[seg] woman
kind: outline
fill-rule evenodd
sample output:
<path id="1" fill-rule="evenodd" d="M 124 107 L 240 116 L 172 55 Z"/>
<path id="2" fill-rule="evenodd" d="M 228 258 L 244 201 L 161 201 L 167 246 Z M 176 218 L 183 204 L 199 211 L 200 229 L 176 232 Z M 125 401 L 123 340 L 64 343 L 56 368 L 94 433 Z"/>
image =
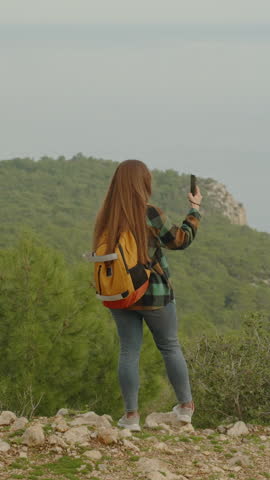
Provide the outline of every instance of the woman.
<path id="1" fill-rule="evenodd" d="M 181 227 L 172 224 L 161 209 L 148 203 L 152 192 L 151 185 L 151 174 L 146 165 L 138 160 L 127 160 L 119 164 L 114 174 L 108 191 L 103 204 L 97 216 L 94 233 L 93 249 L 96 250 L 102 234 L 105 229 L 110 233 L 110 242 L 108 246 L 108 252 L 113 252 L 122 231 L 131 230 L 136 240 L 140 262 L 147 265 L 150 260 L 153 266 L 148 289 L 145 293 L 136 303 L 125 309 L 110 309 L 116 324 L 120 342 L 120 348 L 118 374 L 126 412 L 118 422 L 118 426 L 135 431 L 140 431 L 138 407 L 139 373 L 139 360 L 144 320 L 151 332 L 155 342 L 163 357 L 169 379 L 179 402 L 173 409 L 179 420 L 189 423 L 194 411 L 187 366 L 178 339 L 178 329 L 174 293 L 169 279 L 170 275 L 167 262 L 162 248 L 181 250 L 187 248 L 194 239 L 200 219 L 199 209 L 202 197 L 198 186 L 194 197 L 190 192 L 188 196 L 191 207 Z"/>

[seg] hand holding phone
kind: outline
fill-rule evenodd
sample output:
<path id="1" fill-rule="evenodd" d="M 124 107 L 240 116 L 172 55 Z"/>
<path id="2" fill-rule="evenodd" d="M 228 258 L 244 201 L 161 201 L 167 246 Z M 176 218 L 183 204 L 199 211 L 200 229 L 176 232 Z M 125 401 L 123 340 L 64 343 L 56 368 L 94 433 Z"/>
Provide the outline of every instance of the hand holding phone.
<path id="1" fill-rule="evenodd" d="M 197 185 L 197 181 L 196 176 L 192 174 L 190 178 L 190 192 L 188 195 L 188 197 L 192 207 L 197 208 L 200 206 L 202 198 L 199 187 Z"/>
<path id="2" fill-rule="evenodd" d="M 192 174 L 191 173 L 190 182 L 190 191 L 194 197 L 195 193 L 196 195 L 196 176 Z"/>

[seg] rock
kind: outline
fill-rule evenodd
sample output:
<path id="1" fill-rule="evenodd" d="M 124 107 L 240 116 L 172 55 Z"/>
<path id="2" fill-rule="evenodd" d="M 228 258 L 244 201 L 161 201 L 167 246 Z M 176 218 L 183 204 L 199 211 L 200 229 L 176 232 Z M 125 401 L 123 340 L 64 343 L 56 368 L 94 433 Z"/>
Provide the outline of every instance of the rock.
<path id="1" fill-rule="evenodd" d="M 181 431 L 194 432 L 194 427 L 190 424 L 184 423 L 179 420 L 174 412 L 161 413 L 153 412 L 146 417 L 144 427 L 153 429 L 162 428 L 165 432 L 163 433 L 173 433 L 169 426 L 177 427 L 177 429 L 181 428 Z"/>
<path id="2" fill-rule="evenodd" d="M 19 453 L 19 457 L 22 458 L 27 458 L 28 457 L 27 452 L 23 451 L 20 451 Z"/>
<path id="3" fill-rule="evenodd" d="M 87 427 L 85 426 L 81 426 L 79 427 L 73 427 L 66 431 L 63 436 L 63 440 L 67 442 L 69 444 L 75 444 L 75 442 L 81 443 L 86 442 L 90 439 L 90 433 Z"/>
<path id="4" fill-rule="evenodd" d="M 249 434 L 249 431 L 245 423 L 241 421 L 237 421 L 227 432 L 228 437 L 229 436 L 236 437 Z"/>
<path id="5" fill-rule="evenodd" d="M 237 465 L 244 466 L 250 466 L 251 462 L 250 463 L 250 458 L 246 455 L 245 455 L 238 453 L 239 454 L 235 454 L 228 462 L 228 465 L 231 466 Z"/>
<path id="6" fill-rule="evenodd" d="M 183 425 L 179 428 L 181 428 L 181 432 L 192 433 L 195 431 L 193 425 L 190 423 L 186 423 L 188 424 L 181 424 Z"/>
<path id="7" fill-rule="evenodd" d="M 31 422 L 31 426 L 38 425 L 47 425 L 49 421 L 48 417 L 40 417 L 33 419 L 33 421 Z"/>
<path id="8" fill-rule="evenodd" d="M 168 470 L 167 464 L 157 459 L 150 459 L 145 457 L 141 457 L 137 463 L 137 467 L 138 471 L 146 475 L 149 480 L 178 480 L 179 476 L 172 473 Z"/>
<path id="9" fill-rule="evenodd" d="M 168 478 L 166 474 L 165 476 L 163 472 L 162 473 L 158 471 L 152 471 L 154 472 L 149 472 L 149 474 L 147 476 L 148 479 L 151 480 L 166 480 Z"/>
<path id="10" fill-rule="evenodd" d="M 146 437 L 148 438 L 144 439 L 150 442 L 157 443 L 159 442 L 158 438 L 154 436 L 149 436 L 151 437 Z"/>
<path id="11" fill-rule="evenodd" d="M 66 448 L 67 446 L 66 442 L 63 439 L 63 438 L 55 434 L 53 434 L 49 436 L 47 440 L 50 445 L 55 445 L 59 447 Z"/>
<path id="12" fill-rule="evenodd" d="M 0 452 L 6 452 L 10 450 L 11 446 L 6 442 L 1 440 L 0 443 Z"/>
<path id="13" fill-rule="evenodd" d="M 61 433 L 65 433 L 70 427 L 68 425 L 66 421 L 63 417 L 59 416 L 61 417 L 56 417 L 54 422 L 50 425 L 57 431 Z"/>
<path id="14" fill-rule="evenodd" d="M 225 434 L 227 430 L 227 429 L 224 425 L 220 425 L 217 427 L 217 431 L 220 433 Z"/>
<path id="15" fill-rule="evenodd" d="M 211 465 L 211 468 L 212 472 L 222 473 L 226 473 L 223 471 L 225 470 L 220 467 L 213 465 Z"/>
<path id="16" fill-rule="evenodd" d="M 117 443 L 118 439 L 118 429 L 110 427 L 110 428 L 103 427 L 98 430 L 97 435 L 98 440 L 106 445 L 114 443 Z"/>
<path id="17" fill-rule="evenodd" d="M 30 422 L 28 420 L 26 417 L 18 417 L 20 418 L 16 418 L 14 422 L 11 426 L 10 428 L 10 432 L 14 432 L 21 429 L 24 429 L 25 425 Z"/>
<path id="18" fill-rule="evenodd" d="M 208 435 L 206 436 L 211 435 L 215 434 L 215 430 L 211 429 L 205 429 L 203 432 L 203 434 Z"/>
<path id="19" fill-rule="evenodd" d="M 154 429 L 158 428 L 158 423 L 150 419 L 149 420 L 147 416 L 145 422 L 144 427 L 147 428 Z"/>
<path id="20" fill-rule="evenodd" d="M 96 477 L 101 473 L 97 470 L 93 470 L 90 475 L 90 480 L 91 480 L 92 477 Z M 89 476 L 86 477 L 89 478 Z"/>
<path id="21" fill-rule="evenodd" d="M 171 453 L 171 448 L 169 448 L 169 447 L 166 443 L 162 442 L 157 442 L 159 443 L 154 444 L 154 448 L 158 450 L 163 451 L 166 453 Z"/>
<path id="22" fill-rule="evenodd" d="M 69 414 L 69 410 L 66 408 L 61 408 L 61 410 L 60 408 L 56 414 L 56 416 L 62 415 L 65 416 L 63 415 L 67 415 Z"/>
<path id="23" fill-rule="evenodd" d="M 224 184 L 214 181 L 207 184 L 207 195 L 213 198 L 215 202 L 215 206 L 220 209 L 223 214 L 224 215 L 229 218 L 230 222 L 237 225 L 247 225 L 247 216 L 246 211 L 243 205 L 235 200 L 231 194 L 227 190 Z"/>
<path id="24" fill-rule="evenodd" d="M 223 434 L 220 434 L 218 438 L 220 441 L 227 441 L 227 436 Z"/>
<path id="25" fill-rule="evenodd" d="M 240 466 L 231 466 L 230 465 L 222 467 L 224 468 L 224 470 L 232 472 L 238 472 L 242 470 L 242 467 Z"/>
<path id="26" fill-rule="evenodd" d="M 57 425 L 55 428 L 56 431 L 61 433 L 65 433 L 69 428 L 69 426 L 64 422 L 62 423 Z"/>
<path id="27" fill-rule="evenodd" d="M 118 433 L 118 437 L 121 439 L 132 437 L 132 432 L 128 429 L 120 429 Z"/>
<path id="28" fill-rule="evenodd" d="M 145 426 L 149 428 L 157 428 L 155 427 L 149 426 L 155 424 L 159 426 L 162 424 L 172 425 L 176 425 L 179 426 L 179 421 L 176 416 L 174 412 L 162 413 L 153 412 L 146 417 L 145 422 Z"/>
<path id="29" fill-rule="evenodd" d="M 98 450 L 88 450 L 83 453 L 83 455 L 87 456 L 89 459 L 95 462 L 101 460 L 102 456 L 102 453 Z"/>
<path id="30" fill-rule="evenodd" d="M 174 452 L 179 453 L 183 453 L 185 450 L 184 449 L 180 447 L 176 447 L 175 449 L 174 447 Z"/>
<path id="31" fill-rule="evenodd" d="M 264 435 L 260 435 L 259 438 L 264 442 L 268 440 L 268 437 Z"/>
<path id="32" fill-rule="evenodd" d="M 89 425 L 97 427 L 104 427 L 111 428 L 111 424 L 109 420 L 107 419 L 105 415 L 101 416 L 98 415 L 94 412 L 88 412 L 86 413 L 77 415 L 74 420 L 68 423 L 73 426 L 85 425 Z"/>
<path id="33" fill-rule="evenodd" d="M 173 433 L 170 427 L 168 427 L 170 426 L 164 423 L 162 423 L 158 426 L 164 430 L 166 431 L 164 432 Z"/>
<path id="34" fill-rule="evenodd" d="M 17 418 L 15 414 L 11 411 L 2 411 L 0 417 L 0 426 L 3 425 L 9 425 L 13 423 L 16 419 Z"/>
<path id="35" fill-rule="evenodd" d="M 45 443 L 45 437 L 43 429 L 41 425 L 37 424 L 28 428 L 27 428 L 22 436 L 22 443 L 27 445 L 30 446 L 36 446 L 41 445 Z"/>
<path id="36" fill-rule="evenodd" d="M 140 452 L 140 449 L 130 441 L 126 439 L 123 439 L 123 442 L 124 446 L 138 452 Z"/>
<path id="37" fill-rule="evenodd" d="M 113 420 L 111 416 L 107 414 L 104 414 L 102 417 L 106 418 L 110 423 L 113 423 Z"/>
<path id="38" fill-rule="evenodd" d="M 61 457 L 62 455 L 62 448 L 58 446 L 54 446 L 50 451 L 56 453 L 56 454 L 60 454 Z"/>

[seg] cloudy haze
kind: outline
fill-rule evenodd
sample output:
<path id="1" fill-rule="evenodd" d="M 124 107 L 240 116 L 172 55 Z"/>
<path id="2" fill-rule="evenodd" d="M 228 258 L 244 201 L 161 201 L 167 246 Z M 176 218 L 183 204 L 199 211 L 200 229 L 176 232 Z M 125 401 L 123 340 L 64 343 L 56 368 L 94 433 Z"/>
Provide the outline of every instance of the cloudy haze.
<path id="1" fill-rule="evenodd" d="M 226 184 L 229 191 L 246 206 L 249 223 L 252 227 L 270 232 L 270 216 L 267 212 L 270 171 L 269 123 L 270 117 L 270 5 L 269 1 L 191 1 L 173 0 L 166 1 L 77 1 L 2 1 L 0 8 L 0 34 L 1 74 L 0 105 L 0 159 L 22 156 L 37 158 L 43 155 L 64 155 L 68 157 L 78 152 L 119 161 L 128 158 L 140 158 L 152 168 L 173 168 L 181 172 L 193 172 L 204 177 L 212 177 Z"/>

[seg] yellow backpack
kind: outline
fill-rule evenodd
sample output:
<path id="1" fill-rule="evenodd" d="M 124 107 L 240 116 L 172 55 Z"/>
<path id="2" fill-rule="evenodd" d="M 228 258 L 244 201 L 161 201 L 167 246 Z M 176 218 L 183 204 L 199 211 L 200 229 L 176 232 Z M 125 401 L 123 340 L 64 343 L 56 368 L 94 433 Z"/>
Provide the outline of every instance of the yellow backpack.
<path id="1" fill-rule="evenodd" d="M 142 297 L 148 288 L 151 271 L 151 266 L 142 264 L 138 262 L 138 254 L 136 242 L 134 237 L 130 230 L 122 233 L 117 244 L 114 253 L 106 254 L 107 248 L 106 233 L 103 234 L 96 252 L 89 253 L 84 255 L 89 262 L 94 262 L 94 280 L 96 292 L 96 297 L 101 300 L 104 306 L 114 309 L 119 308 L 126 308 L 135 303 Z"/>

